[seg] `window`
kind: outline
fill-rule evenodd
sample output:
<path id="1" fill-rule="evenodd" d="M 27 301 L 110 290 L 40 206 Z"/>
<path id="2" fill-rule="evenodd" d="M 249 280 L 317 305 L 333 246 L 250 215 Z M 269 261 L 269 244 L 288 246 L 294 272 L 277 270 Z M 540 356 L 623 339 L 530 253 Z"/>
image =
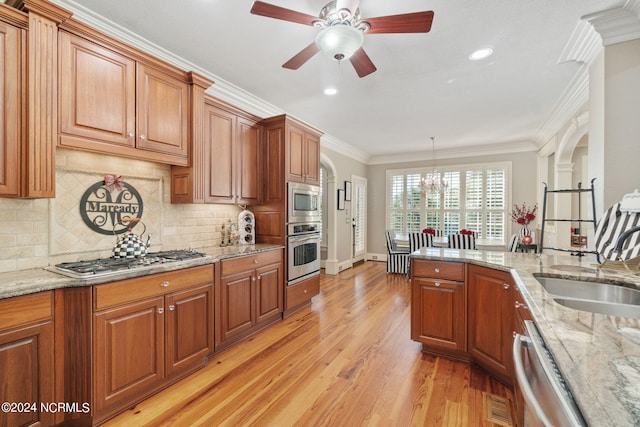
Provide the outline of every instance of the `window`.
<path id="1" fill-rule="evenodd" d="M 507 163 L 472 165 L 453 167 L 441 172 L 449 185 L 448 190 L 443 193 L 422 193 L 420 189 L 420 180 L 432 178 L 433 169 L 387 170 L 387 220 L 388 228 L 395 230 L 397 234 L 404 235 L 429 227 L 443 231 L 443 235 L 455 233 L 462 229 L 469 229 L 477 232 L 479 238 L 495 240 L 497 244 L 504 244 L 507 231 L 509 183 L 511 164 Z M 441 174 L 436 172 L 436 180 Z"/>

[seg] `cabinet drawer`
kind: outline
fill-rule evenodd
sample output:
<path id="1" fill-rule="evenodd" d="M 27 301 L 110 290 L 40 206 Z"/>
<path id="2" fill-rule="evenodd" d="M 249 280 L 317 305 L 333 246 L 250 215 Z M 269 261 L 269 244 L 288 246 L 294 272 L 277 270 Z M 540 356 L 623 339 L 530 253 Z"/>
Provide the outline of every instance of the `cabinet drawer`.
<path id="1" fill-rule="evenodd" d="M 464 263 L 459 263 L 436 261 L 413 260 L 412 267 L 412 274 L 417 277 L 437 278 L 458 281 L 464 281 Z"/>
<path id="2" fill-rule="evenodd" d="M 102 285 L 98 285 L 94 287 L 94 308 L 96 311 L 115 306 L 151 297 L 163 295 L 172 292 L 211 283 L 213 282 L 213 267 L 209 265 L 150 275 L 148 276 L 124 280 Z"/>
<path id="3" fill-rule="evenodd" d="M 313 296 L 319 294 L 320 279 L 318 275 L 317 277 L 307 280 L 291 286 L 286 287 L 286 305 L 285 310 L 288 310 L 298 306 L 309 302 Z"/>
<path id="4" fill-rule="evenodd" d="M 51 319 L 53 315 L 52 291 L 43 292 L 0 300 L 0 331 L 31 324 Z"/>
<path id="5" fill-rule="evenodd" d="M 237 273 L 251 270 L 274 263 L 278 263 L 282 261 L 282 250 L 274 250 L 225 260 L 220 262 L 221 274 L 222 276 L 226 276 Z"/>

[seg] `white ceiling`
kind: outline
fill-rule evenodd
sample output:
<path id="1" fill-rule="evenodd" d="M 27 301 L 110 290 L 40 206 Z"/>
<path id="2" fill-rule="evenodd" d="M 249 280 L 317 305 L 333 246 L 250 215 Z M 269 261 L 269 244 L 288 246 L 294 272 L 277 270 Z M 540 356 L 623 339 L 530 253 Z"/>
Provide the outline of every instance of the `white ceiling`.
<path id="1" fill-rule="evenodd" d="M 361 0 L 360 9 L 362 18 L 431 10 L 435 13 L 431 32 L 424 34 L 365 34 L 364 48 L 379 70 L 360 80 L 349 62 L 340 63 L 318 54 L 296 71 L 285 69 L 280 66 L 315 39 L 316 28 L 249 14 L 253 0 L 76 0 L 55 0 L 75 12 L 77 17 L 92 16 L 92 11 L 206 71 L 213 77 L 249 93 L 271 105 L 310 124 L 369 158 L 413 157 L 418 153 L 430 152 L 430 136 L 435 136 L 437 150 L 461 150 L 481 146 L 503 147 L 505 152 L 515 145 L 534 149 L 546 142 L 541 130 L 550 120 L 563 93 L 583 67 L 577 62 L 558 63 L 563 51 L 582 16 L 622 5 L 622 0 L 486 0 L 482 1 L 418 0 Z M 272 4 L 317 16 L 326 0 L 269 0 Z M 472 62 L 467 57 L 474 49 L 492 47 L 495 53 L 488 59 Z M 321 93 L 326 86 L 334 86 L 340 92 L 332 98 Z"/>

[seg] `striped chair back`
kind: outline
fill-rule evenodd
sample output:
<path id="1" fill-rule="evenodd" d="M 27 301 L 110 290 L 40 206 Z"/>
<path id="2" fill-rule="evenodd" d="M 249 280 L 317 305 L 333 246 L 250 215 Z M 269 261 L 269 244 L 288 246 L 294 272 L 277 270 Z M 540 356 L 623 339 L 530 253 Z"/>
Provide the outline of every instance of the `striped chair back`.
<path id="1" fill-rule="evenodd" d="M 508 245 L 507 250 L 510 252 L 516 252 L 520 241 L 520 237 L 519 234 L 513 234 Z"/>
<path id="2" fill-rule="evenodd" d="M 409 249 L 411 253 L 423 247 L 433 247 L 433 235 L 428 233 L 416 232 L 410 232 L 409 235 Z"/>
<path id="3" fill-rule="evenodd" d="M 395 251 L 397 250 L 396 235 L 394 230 L 386 230 L 385 234 L 386 236 L 386 242 L 387 250 L 390 252 Z"/>
<path id="4" fill-rule="evenodd" d="M 476 250 L 475 237 L 473 234 L 468 235 L 462 234 L 452 234 L 448 236 L 448 247 L 456 249 L 471 249 Z"/>
<path id="5" fill-rule="evenodd" d="M 625 261 L 640 255 L 640 232 L 632 235 L 626 240 L 618 257 L 614 250 L 616 244 L 619 236 L 626 231 L 636 226 L 640 225 L 640 213 L 636 212 L 621 212 L 619 202 L 610 207 L 603 215 L 597 225 L 595 233 L 595 250 L 607 259 L 614 260 L 619 259 Z"/>

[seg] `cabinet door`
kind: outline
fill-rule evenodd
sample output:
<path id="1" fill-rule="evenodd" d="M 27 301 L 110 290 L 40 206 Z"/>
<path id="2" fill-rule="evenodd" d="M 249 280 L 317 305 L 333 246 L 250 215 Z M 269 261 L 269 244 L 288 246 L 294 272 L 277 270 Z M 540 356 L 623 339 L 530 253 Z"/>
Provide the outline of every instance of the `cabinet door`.
<path id="1" fill-rule="evenodd" d="M 236 116 L 230 112 L 208 105 L 205 110 L 205 142 L 207 161 L 207 171 L 205 185 L 205 201 L 211 203 L 235 203 L 234 192 L 234 182 L 233 175 L 235 171 L 233 152 L 233 143 L 236 131 Z"/>
<path id="2" fill-rule="evenodd" d="M 164 314 L 163 297 L 155 297 L 147 300 L 100 312 L 94 313 L 94 409 L 99 416 L 101 411 L 114 409 L 140 398 L 162 382 L 164 375 Z"/>
<path id="3" fill-rule="evenodd" d="M 186 369 L 204 364 L 206 357 L 213 352 L 213 295 L 212 284 L 202 287 L 167 295 L 165 300 L 166 314 L 166 372 L 168 376 L 182 369 Z"/>
<path id="4" fill-rule="evenodd" d="M 188 106 L 189 96 L 187 83 L 171 76 L 164 72 L 138 63 L 137 112 L 137 133 L 136 148 L 187 158 L 188 154 Z"/>
<path id="5" fill-rule="evenodd" d="M 305 182 L 314 185 L 320 185 L 320 139 L 315 135 L 309 134 L 305 134 Z"/>
<path id="6" fill-rule="evenodd" d="M 255 323 L 255 315 L 254 304 L 255 293 L 253 290 L 255 277 L 253 269 L 252 271 L 243 272 L 229 276 L 222 277 L 220 281 L 220 299 L 218 308 L 220 319 L 217 329 L 221 333 L 216 338 L 216 344 L 222 342 L 241 334 L 251 328 Z"/>
<path id="7" fill-rule="evenodd" d="M 280 315 L 283 310 L 283 298 L 284 286 L 281 263 L 268 266 L 256 269 L 256 323 L 270 320 Z"/>
<path id="8" fill-rule="evenodd" d="M 513 302 L 511 290 L 511 277 L 508 273 L 487 268 L 470 265 L 468 269 L 469 331 L 469 351 L 478 364 L 505 381 L 511 382 L 511 351 L 513 324 Z"/>
<path id="9" fill-rule="evenodd" d="M 0 334 L 0 390 L 2 390 L 2 402 L 27 403 L 35 405 L 28 410 L 4 411 L 0 412 L 0 426 L 40 426 L 55 425 L 54 412 L 40 411 L 40 403 L 54 403 L 54 360 L 53 327 L 51 322 L 47 322 Z"/>
<path id="10" fill-rule="evenodd" d="M 464 282 L 459 282 L 413 277 L 412 282 L 412 305 L 411 309 L 412 323 L 411 331 L 412 339 L 422 343 L 429 348 L 447 350 L 466 351 L 464 288 Z"/>
<path id="11" fill-rule="evenodd" d="M 296 182 L 305 182 L 305 169 L 306 165 L 305 152 L 305 133 L 300 129 L 292 125 L 288 125 L 287 146 L 286 152 L 287 154 L 287 173 L 286 180 Z"/>
<path id="12" fill-rule="evenodd" d="M 87 141 L 85 138 L 106 142 L 112 144 L 129 147 L 135 147 L 136 105 L 136 64 L 133 60 L 81 38 L 61 31 L 59 35 L 60 62 L 59 100 L 60 132 L 73 137 L 61 136 L 61 145 L 88 149 L 95 148 L 95 142 Z"/>
<path id="13" fill-rule="evenodd" d="M 236 190 L 236 204 L 247 205 L 253 205 L 260 204 L 262 192 L 262 158 L 260 148 L 260 133 L 259 128 L 255 122 L 239 117 L 237 129 L 237 140 L 235 144 L 235 155 L 237 163 Z"/>
<path id="14" fill-rule="evenodd" d="M 19 150 L 21 139 L 21 117 L 20 108 L 21 104 L 20 69 L 20 46 L 21 30 L 5 23 L 0 22 L 0 71 L 0 111 L 4 113 L 0 115 L 0 167 L 0 195 L 19 196 L 19 177 L 20 173 Z"/>

